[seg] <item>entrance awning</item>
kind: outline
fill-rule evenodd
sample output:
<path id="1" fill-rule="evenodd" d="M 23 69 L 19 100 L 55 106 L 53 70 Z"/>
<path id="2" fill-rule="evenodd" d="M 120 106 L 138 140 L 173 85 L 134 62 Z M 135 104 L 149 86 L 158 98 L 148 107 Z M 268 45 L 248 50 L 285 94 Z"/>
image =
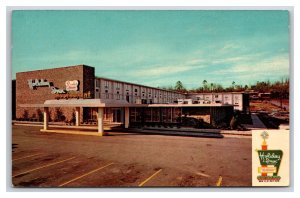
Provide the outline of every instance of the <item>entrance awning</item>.
<path id="1" fill-rule="evenodd" d="M 58 100 L 54 99 L 55 100 L 47 100 L 42 104 L 21 104 L 18 106 L 23 107 L 144 107 L 149 106 L 146 104 L 131 104 L 129 103 L 125 100 L 121 100 L 101 99 L 62 99 Z"/>
<path id="2" fill-rule="evenodd" d="M 47 100 L 42 104 L 21 104 L 18 106 L 23 107 L 199 107 L 217 107 L 232 106 L 234 105 L 214 104 L 139 104 L 129 103 L 125 100 L 100 99 L 64 99 L 56 100 L 58 99 L 55 99 L 51 100 Z"/>

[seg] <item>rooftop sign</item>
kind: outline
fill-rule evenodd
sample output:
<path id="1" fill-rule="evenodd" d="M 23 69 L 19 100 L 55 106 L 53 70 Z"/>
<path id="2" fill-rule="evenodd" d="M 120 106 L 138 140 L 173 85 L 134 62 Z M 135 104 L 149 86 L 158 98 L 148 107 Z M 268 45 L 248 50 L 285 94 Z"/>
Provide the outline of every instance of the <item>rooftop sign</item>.
<path id="1" fill-rule="evenodd" d="M 46 86 L 50 87 L 50 82 L 47 82 L 47 80 L 41 79 L 30 79 L 28 80 L 28 84 L 30 88 L 31 89 L 35 89 L 37 87 L 42 87 Z"/>
<path id="2" fill-rule="evenodd" d="M 78 91 L 79 80 L 78 82 L 78 80 L 75 80 L 71 81 L 66 81 L 65 86 L 66 84 L 66 90 L 69 91 Z"/>

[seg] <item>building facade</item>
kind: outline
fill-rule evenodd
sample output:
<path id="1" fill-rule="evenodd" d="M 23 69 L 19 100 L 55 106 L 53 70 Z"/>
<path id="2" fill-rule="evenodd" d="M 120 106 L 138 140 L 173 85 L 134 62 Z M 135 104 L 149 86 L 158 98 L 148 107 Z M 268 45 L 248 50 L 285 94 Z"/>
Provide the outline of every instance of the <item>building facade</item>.
<path id="1" fill-rule="evenodd" d="M 95 68 L 84 65 L 79 65 L 49 69 L 16 73 L 16 112 L 15 116 L 17 120 L 30 121 L 40 121 L 44 120 L 43 111 L 47 110 L 47 114 L 49 121 L 60 122 L 76 122 L 76 125 L 97 122 L 99 115 L 99 108 L 103 109 L 103 122 L 124 124 L 127 118 L 131 126 L 133 126 L 138 123 L 177 123 L 182 121 L 181 117 L 192 117 L 196 119 L 201 119 L 211 124 L 224 122 L 228 123 L 233 114 L 233 106 L 241 108 L 234 103 L 242 105 L 240 95 L 231 93 L 213 94 L 185 94 L 137 84 L 95 76 Z"/>

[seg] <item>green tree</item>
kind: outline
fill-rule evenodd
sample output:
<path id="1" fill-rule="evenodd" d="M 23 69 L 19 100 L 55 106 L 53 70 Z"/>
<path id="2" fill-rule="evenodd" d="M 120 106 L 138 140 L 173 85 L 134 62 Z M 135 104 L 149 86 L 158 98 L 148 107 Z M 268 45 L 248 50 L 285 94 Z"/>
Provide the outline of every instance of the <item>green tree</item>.
<path id="1" fill-rule="evenodd" d="M 234 80 L 232 83 L 232 85 L 233 91 L 235 88 L 235 84 L 236 84 Z"/>
<path id="2" fill-rule="evenodd" d="M 203 80 L 203 91 L 207 91 L 208 87 L 207 86 L 207 80 Z"/>
<path id="3" fill-rule="evenodd" d="M 214 83 L 210 83 L 210 90 L 213 91 L 214 89 Z"/>
<path id="4" fill-rule="evenodd" d="M 217 92 L 221 92 L 225 90 L 224 89 L 222 85 L 220 84 L 215 84 L 214 86 L 215 88 L 213 89 Z"/>
<path id="5" fill-rule="evenodd" d="M 180 91 L 186 90 L 185 89 L 182 82 L 181 81 L 177 81 L 175 86 L 175 90 Z"/>

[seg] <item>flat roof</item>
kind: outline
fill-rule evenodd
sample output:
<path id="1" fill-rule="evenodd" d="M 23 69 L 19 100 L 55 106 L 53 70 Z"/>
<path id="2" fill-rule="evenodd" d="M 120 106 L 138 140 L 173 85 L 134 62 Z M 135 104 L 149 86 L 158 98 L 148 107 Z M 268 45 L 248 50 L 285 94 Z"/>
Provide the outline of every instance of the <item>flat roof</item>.
<path id="1" fill-rule="evenodd" d="M 52 68 L 37 69 L 35 70 L 26 71 L 16 72 L 19 73 L 23 73 L 32 72 L 36 72 L 48 70 L 61 69 L 75 67 L 85 67 L 96 68 L 88 65 L 82 64 L 78 64 L 80 65 L 76 65 L 62 66 L 56 66 Z"/>
<path id="2" fill-rule="evenodd" d="M 95 76 L 95 78 L 100 79 L 111 81 L 113 81 L 123 83 L 129 84 L 137 86 L 142 86 L 148 88 L 159 90 L 173 93 L 184 95 L 186 95 L 186 93 L 182 93 L 175 90 L 175 91 L 165 89 L 154 87 L 149 86 L 145 85 L 139 84 L 134 83 L 125 81 L 117 80 L 104 77 L 101 77 Z"/>

